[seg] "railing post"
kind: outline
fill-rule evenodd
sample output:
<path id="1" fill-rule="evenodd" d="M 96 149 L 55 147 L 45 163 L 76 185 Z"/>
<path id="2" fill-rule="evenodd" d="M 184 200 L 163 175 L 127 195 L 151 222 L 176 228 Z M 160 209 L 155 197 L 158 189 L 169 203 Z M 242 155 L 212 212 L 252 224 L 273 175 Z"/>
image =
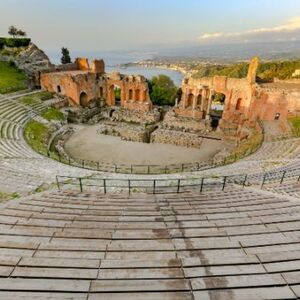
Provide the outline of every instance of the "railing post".
<path id="1" fill-rule="evenodd" d="M 99 162 L 97 162 L 97 171 L 99 171 Z"/>
<path id="2" fill-rule="evenodd" d="M 59 192 L 61 190 L 60 187 L 60 183 L 57 175 L 56 177 L 56 181 Z"/>
<path id="3" fill-rule="evenodd" d="M 83 178 L 79 178 L 80 192 L 83 192 L 82 179 Z"/>
<path id="4" fill-rule="evenodd" d="M 223 182 L 222 191 L 224 191 L 226 185 L 227 177 L 228 176 L 224 176 Z"/>
<path id="5" fill-rule="evenodd" d="M 263 177 L 262 184 L 261 183 L 261 188 L 263 188 L 263 186 L 264 186 L 267 174 L 266 172 Z"/>
<path id="6" fill-rule="evenodd" d="M 131 175 L 133 172 L 133 167 L 131 163 L 130 169 Z"/>
<path id="7" fill-rule="evenodd" d="M 180 185 L 181 181 L 182 180 L 178 179 L 177 184 L 177 193 L 181 192 L 180 191 Z"/>
<path id="8" fill-rule="evenodd" d="M 84 160 L 82 160 L 82 168 L 84 168 L 85 164 Z"/>
<path id="9" fill-rule="evenodd" d="M 106 186 L 106 179 L 103 179 L 104 195 L 105 194 L 107 193 Z"/>
<path id="10" fill-rule="evenodd" d="M 117 173 L 117 165 L 115 163 L 114 167 L 115 171 L 113 172 Z"/>
<path id="11" fill-rule="evenodd" d="M 282 184 L 286 174 L 286 169 L 285 171 L 284 169 L 283 174 L 281 178 L 280 184 Z"/>
<path id="12" fill-rule="evenodd" d="M 243 189 L 245 187 L 248 175 L 246 173 L 243 183 Z"/>
<path id="13" fill-rule="evenodd" d="M 198 161 L 196 164 L 197 164 L 197 170 L 201 169 L 200 168 L 200 165 Z"/>
<path id="14" fill-rule="evenodd" d="M 182 162 L 181 169 L 183 173 L 184 170 L 184 164 Z"/>
<path id="15" fill-rule="evenodd" d="M 128 183 L 128 187 L 129 195 L 131 195 L 131 181 L 129 178 Z"/>
<path id="16" fill-rule="evenodd" d="M 204 182 L 204 178 L 202 178 L 201 181 L 200 189 L 200 193 L 202 193 L 203 189 Z"/>
<path id="17" fill-rule="evenodd" d="M 153 183 L 153 194 L 157 193 L 156 192 L 156 181 L 154 178 Z"/>

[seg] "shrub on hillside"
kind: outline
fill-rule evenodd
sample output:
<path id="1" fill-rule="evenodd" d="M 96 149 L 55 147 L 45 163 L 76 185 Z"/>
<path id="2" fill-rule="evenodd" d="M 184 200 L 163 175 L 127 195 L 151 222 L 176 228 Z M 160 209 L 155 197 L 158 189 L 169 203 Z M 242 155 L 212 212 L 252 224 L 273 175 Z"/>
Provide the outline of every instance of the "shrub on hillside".
<path id="1" fill-rule="evenodd" d="M 12 48 L 15 47 L 26 47 L 30 44 L 31 40 L 30 38 L 7 38 L 1 37 L 0 40 L 0 49 L 3 49 L 4 47 L 4 46 Z"/>

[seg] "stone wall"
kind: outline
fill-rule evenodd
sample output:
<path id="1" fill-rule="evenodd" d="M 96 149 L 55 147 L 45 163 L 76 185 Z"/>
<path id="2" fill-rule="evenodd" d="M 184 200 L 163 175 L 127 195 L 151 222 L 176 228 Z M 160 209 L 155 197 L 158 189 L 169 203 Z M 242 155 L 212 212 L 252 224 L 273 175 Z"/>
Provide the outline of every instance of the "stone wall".
<path id="1" fill-rule="evenodd" d="M 156 123 L 160 120 L 161 114 L 159 110 L 155 109 L 151 110 L 153 111 L 146 112 L 139 110 L 131 110 L 119 108 L 120 109 L 117 109 L 111 113 L 112 120 L 119 122 L 135 123 L 140 124 L 151 124 Z"/>
<path id="2" fill-rule="evenodd" d="M 141 142 L 145 142 L 146 140 L 146 132 L 144 126 L 133 125 L 121 123 L 115 123 L 112 122 L 108 123 L 104 123 L 100 124 L 97 130 L 97 134 L 101 134 L 114 136 L 121 137 L 122 140 L 128 141 Z"/>
<path id="3" fill-rule="evenodd" d="M 207 133 L 211 131 L 211 128 L 209 122 L 201 121 L 197 119 L 186 117 L 178 116 L 174 110 L 170 110 L 172 111 L 167 112 L 162 123 L 161 123 L 160 127 L 165 129 L 176 130 L 185 132 L 198 133 L 203 133 L 203 134 Z"/>
<path id="4" fill-rule="evenodd" d="M 200 147 L 202 143 L 203 139 L 196 134 L 173 130 L 168 130 L 160 128 L 159 128 L 151 134 L 151 140 L 150 138 L 151 143 L 171 144 L 173 145 L 187 147 L 196 148 L 200 148 Z"/>
<path id="5" fill-rule="evenodd" d="M 104 100 L 108 106 L 120 106 L 125 109 L 144 112 L 152 111 L 153 107 L 149 94 L 148 82 L 144 76 L 124 75 L 117 72 L 109 74 L 105 74 L 105 65 L 103 60 L 93 60 L 90 67 L 89 62 L 86 58 L 77 58 L 75 63 L 67 65 L 65 69 L 58 67 L 42 73 L 39 78 L 41 87 L 46 90 L 60 94 L 69 97 L 71 105 L 76 105 L 87 106 L 90 101 L 97 99 Z M 115 92 L 116 88 L 120 89 L 120 103 L 116 102 Z"/>

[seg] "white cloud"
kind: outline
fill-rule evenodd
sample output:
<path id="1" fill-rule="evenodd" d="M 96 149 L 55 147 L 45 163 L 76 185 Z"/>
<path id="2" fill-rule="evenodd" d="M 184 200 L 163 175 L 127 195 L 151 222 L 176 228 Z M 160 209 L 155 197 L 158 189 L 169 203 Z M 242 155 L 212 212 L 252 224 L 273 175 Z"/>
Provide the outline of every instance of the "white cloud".
<path id="1" fill-rule="evenodd" d="M 277 40 L 279 38 L 284 38 L 285 35 L 300 33 L 300 16 L 289 20 L 286 24 L 281 25 L 272 27 L 259 28 L 241 32 L 228 32 L 230 33 L 223 32 L 209 33 L 205 33 L 199 37 L 199 40 L 208 42 L 212 41 L 229 40 L 227 39 L 237 40 L 242 39 L 243 41 L 247 40 L 248 41 L 255 39 L 260 39 L 271 38 L 276 36 Z M 297 39 L 296 36 L 292 38 Z"/>

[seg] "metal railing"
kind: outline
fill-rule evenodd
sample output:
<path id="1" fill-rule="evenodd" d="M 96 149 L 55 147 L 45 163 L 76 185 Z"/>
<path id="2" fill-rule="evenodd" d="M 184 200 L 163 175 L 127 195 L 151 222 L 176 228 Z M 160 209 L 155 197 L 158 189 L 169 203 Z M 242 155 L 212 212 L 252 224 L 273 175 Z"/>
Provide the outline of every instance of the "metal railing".
<path id="1" fill-rule="evenodd" d="M 73 187 L 77 187 L 81 193 L 82 192 L 90 190 L 103 192 L 104 194 L 115 191 L 120 192 L 126 191 L 130 194 L 136 192 L 143 192 L 155 194 L 178 193 L 190 191 L 197 191 L 200 193 L 211 189 L 224 191 L 228 186 L 239 186 L 242 188 L 253 185 L 257 185 L 262 188 L 268 184 L 283 184 L 284 181 L 296 179 L 296 182 L 300 182 L 300 169 L 290 169 L 288 170 L 282 170 L 250 175 L 246 174 L 242 174 L 219 176 L 201 177 L 197 178 L 159 179 L 121 179 L 109 178 L 87 177 L 74 177 L 57 175 L 56 180 L 57 188 L 60 190 L 66 186 Z"/>
<path id="2" fill-rule="evenodd" d="M 223 192 L 227 186 L 234 184 L 238 184 L 244 187 L 246 184 L 247 176 L 240 177 L 234 176 L 209 177 L 186 179 L 124 179 L 102 178 L 75 177 L 63 176 L 56 176 L 56 181 L 58 189 L 60 190 L 65 186 L 78 188 L 82 192 L 89 190 L 104 192 L 104 194 L 115 191 L 120 192 L 126 191 L 130 194 L 136 192 L 144 192 L 154 194 L 178 193 L 192 190 L 196 190 L 201 193 L 206 190 L 212 188 L 216 189 L 220 188 Z"/>
<path id="3" fill-rule="evenodd" d="M 226 159 L 218 163 L 214 163 L 211 159 L 210 161 L 187 163 L 183 163 L 164 165 L 160 165 L 148 164 L 150 165 L 132 164 L 128 165 L 124 164 L 113 164 L 102 162 L 93 161 L 80 159 L 69 158 L 63 157 L 55 153 L 48 151 L 47 156 L 60 162 L 71 166 L 78 167 L 90 170 L 97 171 L 123 174 L 152 175 L 167 174 L 183 172 L 188 172 L 199 171 L 208 169 L 216 167 L 226 163 Z"/>

